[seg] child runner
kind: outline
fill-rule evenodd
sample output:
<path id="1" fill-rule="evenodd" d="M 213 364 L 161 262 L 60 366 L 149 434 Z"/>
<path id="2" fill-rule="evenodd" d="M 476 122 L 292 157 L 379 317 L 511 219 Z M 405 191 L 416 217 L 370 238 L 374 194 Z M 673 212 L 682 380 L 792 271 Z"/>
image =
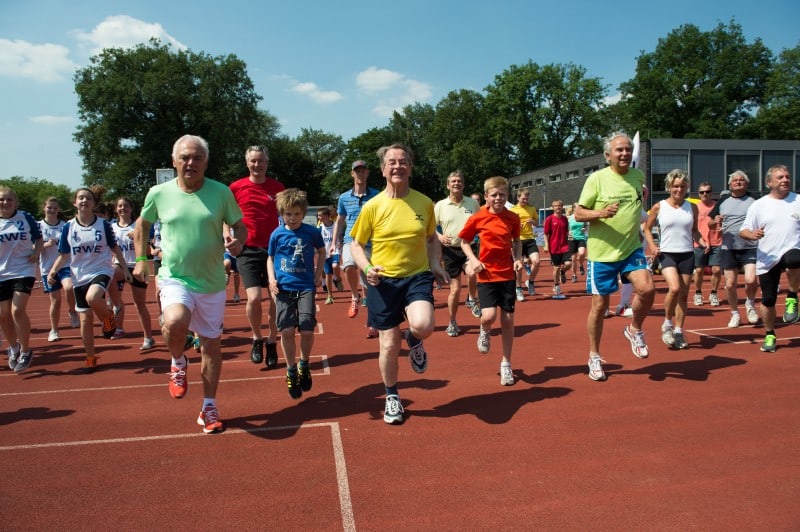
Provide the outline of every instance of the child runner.
<path id="1" fill-rule="evenodd" d="M 42 248 L 42 239 L 37 222 L 28 212 L 17 209 L 18 200 L 13 190 L 6 186 L 0 186 L 0 329 L 10 345 L 7 350 L 9 367 L 18 374 L 31 365 L 33 352 L 29 345 L 31 326 L 27 311 L 27 305 L 35 279 L 35 270 Z"/>
<path id="2" fill-rule="evenodd" d="M 75 309 L 75 301 L 69 264 L 62 267 L 56 274 L 57 280 L 53 286 L 46 281 L 51 267 L 58 255 L 58 242 L 65 222 L 59 219 L 60 211 L 59 199 L 51 196 L 45 200 L 43 208 L 45 218 L 38 223 L 43 240 L 43 245 L 39 265 L 44 293 L 48 294 L 50 301 L 49 314 L 51 325 L 48 342 L 59 341 L 58 329 L 60 318 L 62 298 L 62 287 L 66 296 L 71 327 L 76 328 L 81 324 Z"/>
<path id="3" fill-rule="evenodd" d="M 116 330 L 116 321 L 113 312 L 103 300 L 114 273 L 112 257 L 116 257 L 117 261 L 124 263 L 125 259 L 117 244 L 109 222 L 93 213 L 97 201 L 93 191 L 83 187 L 77 189 L 74 200 L 77 215 L 63 227 L 58 248 L 60 254 L 56 259 L 48 275 L 48 282 L 54 284 L 58 270 L 69 260 L 74 288 L 76 308 L 80 315 L 81 336 L 86 353 L 85 370 L 91 372 L 96 368 L 97 360 L 95 353 L 92 310 L 101 321 L 103 337 L 110 338 Z M 125 269 L 124 276 L 126 281 L 131 282 L 131 274 Z"/>
<path id="4" fill-rule="evenodd" d="M 309 365 L 309 359 L 314 340 L 314 330 L 316 326 L 314 292 L 321 283 L 325 253 L 325 246 L 319 230 L 313 226 L 302 222 L 308 208 L 306 194 L 294 187 L 277 193 L 277 207 L 284 223 L 272 233 L 269 241 L 267 267 L 270 291 L 275 298 L 277 317 L 277 327 L 280 332 L 283 351 L 287 366 L 286 380 L 290 397 L 298 399 L 313 386 Z M 295 329 L 300 331 L 300 362 L 296 363 Z"/>
<path id="5" fill-rule="evenodd" d="M 514 377 L 511 366 L 511 358 L 514 334 L 514 318 L 517 274 L 523 267 L 522 247 L 520 240 L 521 221 L 518 215 L 506 209 L 509 182 L 503 177 L 498 176 L 487 179 L 484 183 L 486 206 L 468 219 L 459 236 L 462 240 L 461 247 L 468 258 L 466 275 L 477 274 L 478 294 L 481 311 L 481 326 L 477 343 L 478 351 L 486 355 L 490 348 L 490 332 L 497 315 L 497 306 L 501 309 L 502 358 L 500 370 L 500 385 L 507 386 L 514 385 Z M 476 235 L 480 236 L 480 259 L 476 257 L 470 244 Z"/>
<path id="6" fill-rule="evenodd" d="M 549 252 L 553 269 L 553 299 L 566 299 L 560 284 L 566 281 L 565 273 L 571 266 L 568 240 L 569 224 L 564 212 L 563 200 L 556 200 L 552 202 L 553 213 L 545 219 L 543 231 L 545 236 L 544 247 Z"/>
<path id="7" fill-rule="evenodd" d="M 324 285 L 327 292 L 327 296 L 325 304 L 334 304 L 333 293 L 334 285 L 338 285 L 336 280 L 340 278 L 339 259 L 339 254 L 338 247 L 333 245 L 333 236 L 334 224 L 332 218 L 332 212 L 330 207 L 323 207 L 318 212 L 320 224 L 319 229 L 326 248 L 326 256 L 324 266 L 325 281 Z"/>

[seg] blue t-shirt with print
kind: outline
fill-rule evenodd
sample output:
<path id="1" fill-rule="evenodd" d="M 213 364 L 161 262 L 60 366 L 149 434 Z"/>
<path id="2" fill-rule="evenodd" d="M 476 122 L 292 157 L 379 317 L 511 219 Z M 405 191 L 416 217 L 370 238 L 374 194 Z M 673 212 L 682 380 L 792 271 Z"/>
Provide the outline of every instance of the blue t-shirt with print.
<path id="1" fill-rule="evenodd" d="M 315 256 L 318 249 L 324 248 L 324 244 L 321 234 L 316 227 L 304 223 L 296 230 L 288 229 L 285 224 L 281 226 L 273 232 L 269 240 L 268 253 L 273 260 L 276 279 L 280 290 L 287 291 L 315 290 L 314 275 L 314 268 Z"/>

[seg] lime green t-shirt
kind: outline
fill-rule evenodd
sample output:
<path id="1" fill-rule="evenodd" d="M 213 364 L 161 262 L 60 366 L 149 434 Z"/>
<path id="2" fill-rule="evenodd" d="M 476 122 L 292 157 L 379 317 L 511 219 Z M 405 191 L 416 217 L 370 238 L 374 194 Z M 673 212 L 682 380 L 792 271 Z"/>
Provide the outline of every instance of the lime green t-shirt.
<path id="1" fill-rule="evenodd" d="M 589 260 L 600 262 L 615 262 L 626 258 L 637 249 L 641 247 L 640 228 L 642 205 L 642 188 L 645 178 L 644 174 L 638 169 L 632 167 L 624 176 L 616 173 L 609 166 L 591 174 L 586 180 L 578 202 L 583 207 L 593 210 L 602 209 L 611 204 L 618 203 L 619 208 L 615 216 L 610 218 L 594 220 L 589 223 L 587 242 L 587 256 Z"/>
<path id="2" fill-rule="evenodd" d="M 537 208 L 529 205 L 524 207 L 518 204 L 508 209 L 519 216 L 521 224 L 520 240 L 534 240 L 533 229 L 529 221 L 532 220 L 534 225 L 538 225 L 538 215 Z"/>
<path id="3" fill-rule="evenodd" d="M 242 214 L 229 188 L 222 183 L 206 178 L 202 187 L 193 193 L 186 193 L 179 188 L 175 179 L 151 188 L 146 197 L 141 215 L 144 220 L 153 223 L 157 220 L 161 220 L 161 235 L 162 263 L 159 272 L 159 279 L 172 279 L 180 281 L 191 291 L 201 293 L 214 293 L 225 289 L 226 279 L 223 261 L 224 250 L 223 222 L 231 226 L 242 218 Z"/>
<path id="4" fill-rule="evenodd" d="M 402 198 L 391 198 L 383 191 L 364 205 L 351 231 L 352 238 L 361 243 L 372 242 L 371 264 L 383 266 L 385 277 L 396 278 L 404 278 L 429 270 L 426 241 L 435 231 L 434 206 L 430 198 L 410 188 L 408 195 Z"/>

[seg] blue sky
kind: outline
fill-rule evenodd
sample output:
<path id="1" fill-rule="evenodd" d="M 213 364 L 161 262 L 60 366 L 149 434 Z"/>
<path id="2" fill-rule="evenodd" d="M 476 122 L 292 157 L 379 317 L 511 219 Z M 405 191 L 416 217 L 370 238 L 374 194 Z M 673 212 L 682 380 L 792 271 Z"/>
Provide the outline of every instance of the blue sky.
<path id="1" fill-rule="evenodd" d="M 637 55 L 654 50 L 658 40 L 682 24 L 691 23 L 706 31 L 735 17 L 750 42 L 759 37 L 775 54 L 800 42 L 795 26 L 800 17 L 800 3 L 795 0 L 729 1 L 611 2 L 565 1 L 544 3 L 533 0 L 482 2 L 435 0 L 395 2 L 369 1 L 260 1 L 193 2 L 115 1 L 0 0 L 0 179 L 16 175 L 41 178 L 75 187 L 81 183 L 81 161 L 72 137 L 77 125 L 77 102 L 72 79 L 74 71 L 87 65 L 90 55 L 107 46 L 131 46 L 155 36 L 176 46 L 216 56 L 234 54 L 246 63 L 257 92 L 264 98 L 260 106 L 279 118 L 284 133 L 295 137 L 303 127 L 337 133 L 346 140 L 371 128 L 385 125 L 392 110 L 414 102 L 435 104 L 450 91 L 464 88 L 481 91 L 509 66 L 531 60 L 540 64 L 569 62 L 586 67 L 587 75 L 602 78 L 612 99 L 620 83 L 634 76 Z"/>

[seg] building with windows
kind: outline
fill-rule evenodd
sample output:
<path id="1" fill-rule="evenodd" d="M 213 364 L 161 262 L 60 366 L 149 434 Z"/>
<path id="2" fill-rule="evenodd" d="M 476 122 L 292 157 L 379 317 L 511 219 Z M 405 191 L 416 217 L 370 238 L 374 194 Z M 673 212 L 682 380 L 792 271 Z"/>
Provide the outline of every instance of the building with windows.
<path id="1" fill-rule="evenodd" d="M 649 139 L 641 142 L 639 166 L 645 173 L 650 191 L 650 204 L 667 197 L 663 180 L 669 171 L 676 168 L 687 171 L 691 179 L 692 191 L 696 191 L 698 185 L 703 182 L 711 183 L 716 198 L 727 186 L 727 176 L 736 170 L 743 170 L 750 179 L 750 192 L 757 197 L 766 191 L 765 179 L 767 170 L 774 164 L 785 164 L 792 175 L 794 191 L 798 189 L 798 171 L 800 167 L 800 140 L 745 140 L 723 139 Z M 605 159 L 602 153 L 525 173 L 509 178 L 512 195 L 522 188 L 530 188 L 532 205 L 547 208 L 554 199 L 560 199 L 567 205 L 577 201 L 585 180 L 592 172 L 605 166 Z"/>

